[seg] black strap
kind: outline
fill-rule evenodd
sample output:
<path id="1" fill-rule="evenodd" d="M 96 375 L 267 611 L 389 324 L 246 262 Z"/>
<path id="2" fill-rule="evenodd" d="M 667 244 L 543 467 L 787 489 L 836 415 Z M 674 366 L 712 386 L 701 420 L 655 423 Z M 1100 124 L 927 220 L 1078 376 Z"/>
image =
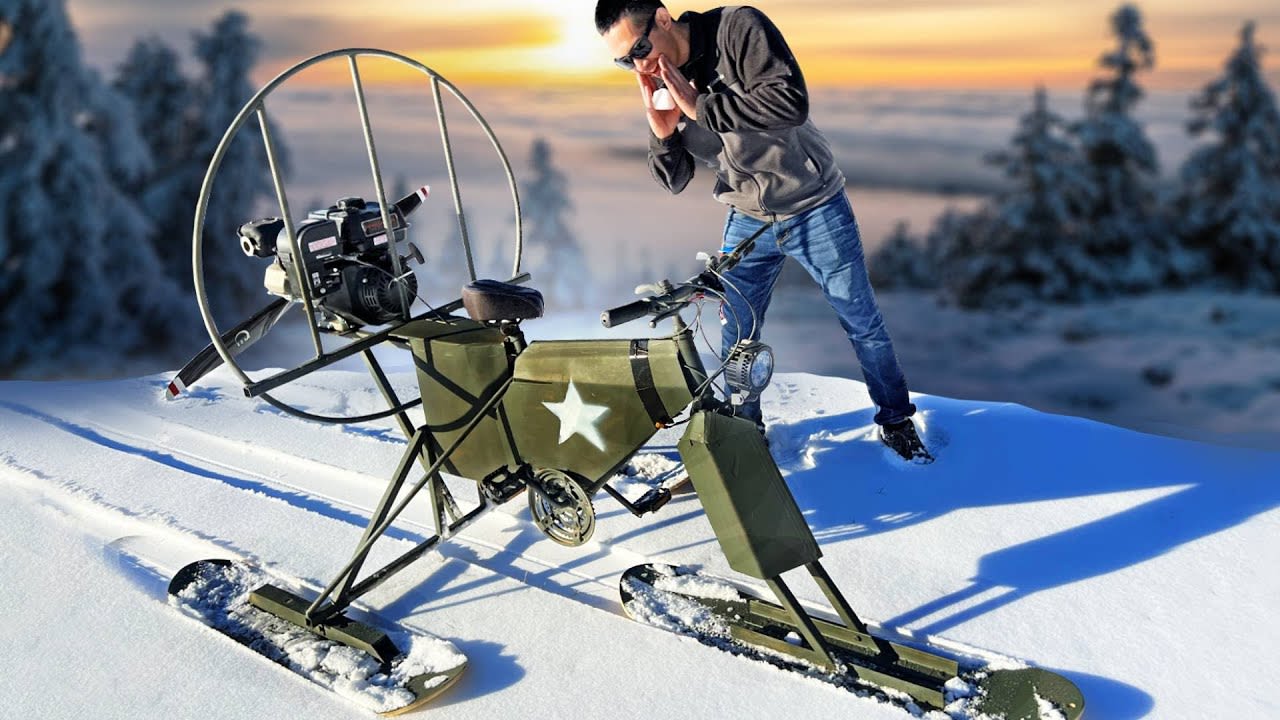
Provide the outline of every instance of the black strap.
<path id="1" fill-rule="evenodd" d="M 673 421 L 667 413 L 655 386 L 652 370 L 649 361 L 649 341 L 645 339 L 636 339 L 631 341 L 630 350 L 630 364 L 637 392 L 648 414 L 656 427 L 669 427 Z"/>

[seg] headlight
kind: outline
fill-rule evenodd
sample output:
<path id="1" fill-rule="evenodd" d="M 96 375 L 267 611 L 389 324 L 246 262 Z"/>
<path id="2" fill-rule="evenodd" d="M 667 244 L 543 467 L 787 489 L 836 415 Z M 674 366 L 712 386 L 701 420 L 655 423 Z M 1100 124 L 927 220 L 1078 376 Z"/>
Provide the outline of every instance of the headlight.
<path id="1" fill-rule="evenodd" d="M 767 386 L 771 379 L 774 365 L 774 357 L 771 349 L 764 346 L 752 361 L 750 366 L 749 379 L 751 387 L 758 389 L 757 392 L 762 392 Z"/>
<path id="2" fill-rule="evenodd" d="M 742 341 L 733 347 L 727 360 L 725 370 L 727 382 L 734 392 L 734 396 L 741 396 L 742 401 L 750 400 L 759 396 L 767 386 L 771 378 L 774 365 L 774 356 L 771 347 L 757 341 Z"/>

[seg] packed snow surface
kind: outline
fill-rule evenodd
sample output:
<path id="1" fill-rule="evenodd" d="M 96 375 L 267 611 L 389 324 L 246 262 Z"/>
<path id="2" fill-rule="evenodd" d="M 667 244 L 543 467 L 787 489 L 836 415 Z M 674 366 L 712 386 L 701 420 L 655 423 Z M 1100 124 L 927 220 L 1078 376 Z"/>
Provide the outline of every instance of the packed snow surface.
<path id="1" fill-rule="evenodd" d="M 1031 663 L 1060 672 L 1081 687 L 1093 718 L 1280 718 L 1274 683 L 1261 668 L 1280 667 L 1280 577 L 1280 453 L 1211 445 L 1145 434 L 1005 403 L 979 403 L 917 394 L 918 423 L 938 462 L 925 466 L 903 463 L 876 441 L 866 387 L 855 381 L 784 372 L 763 398 L 772 451 L 823 549 L 823 563 L 861 617 L 884 634 L 1015 667 Z M 165 588 L 172 573 L 195 558 L 243 559 L 309 589 L 324 587 L 346 562 L 406 444 L 392 421 L 354 426 L 313 425 L 247 399 L 229 375 L 219 370 L 175 402 L 160 398 L 168 375 L 98 383 L 0 383 L 0 597 L 5 653 L 0 681 L 6 716 L 76 718 L 368 717 L 368 712 L 194 622 L 167 604 Z M 595 537 L 578 549 L 556 545 L 533 528 L 523 498 L 503 505 L 360 601 L 363 621 L 446 640 L 468 657 L 468 670 L 426 711 L 442 718 L 491 718 L 555 713 L 575 717 L 709 717 L 904 718 L 900 707 L 740 658 L 625 618 L 618 603 L 618 580 L 624 570 L 643 561 L 686 566 L 759 588 L 729 569 L 694 494 L 679 494 L 656 515 L 638 519 L 601 493 Z M 291 383 L 278 396 L 311 412 L 358 414 L 378 409 L 381 397 L 361 373 L 330 370 Z M 671 477 L 677 437 L 674 430 L 658 434 L 615 486 L 630 498 Z M 370 556 L 370 565 L 387 563 L 431 535 L 427 508 L 417 500 Z M 787 578 L 803 601 L 820 610 L 822 593 L 802 575 Z M 413 375 L 396 371 L 392 380 L 405 395 L 413 393 Z"/>

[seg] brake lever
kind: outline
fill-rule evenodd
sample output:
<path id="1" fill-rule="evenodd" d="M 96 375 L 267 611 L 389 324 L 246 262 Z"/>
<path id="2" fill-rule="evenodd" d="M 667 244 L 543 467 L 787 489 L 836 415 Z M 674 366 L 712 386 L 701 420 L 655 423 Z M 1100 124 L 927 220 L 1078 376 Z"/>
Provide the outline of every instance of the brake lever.
<path id="1" fill-rule="evenodd" d="M 719 276 L 714 270 L 708 269 L 691 280 L 690 284 L 707 288 L 716 293 L 723 293 L 725 289 L 723 284 Z"/>
<path id="2" fill-rule="evenodd" d="M 652 328 L 656 328 L 659 323 L 673 316 L 678 316 L 680 311 L 683 309 L 683 303 L 679 303 L 668 309 L 657 314 L 650 320 L 649 325 Z"/>

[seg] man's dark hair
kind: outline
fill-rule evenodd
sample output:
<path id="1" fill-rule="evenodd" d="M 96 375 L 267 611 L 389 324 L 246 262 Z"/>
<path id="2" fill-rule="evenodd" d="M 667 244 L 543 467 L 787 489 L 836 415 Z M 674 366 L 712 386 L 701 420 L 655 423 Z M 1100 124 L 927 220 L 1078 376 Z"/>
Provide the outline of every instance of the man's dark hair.
<path id="1" fill-rule="evenodd" d="M 600 0 L 597 4 L 595 14 L 595 21 L 598 32 L 603 35 L 621 19 L 625 16 L 633 18 L 639 17 L 647 20 L 652 13 L 656 13 L 657 9 L 665 7 L 661 0 Z"/>

